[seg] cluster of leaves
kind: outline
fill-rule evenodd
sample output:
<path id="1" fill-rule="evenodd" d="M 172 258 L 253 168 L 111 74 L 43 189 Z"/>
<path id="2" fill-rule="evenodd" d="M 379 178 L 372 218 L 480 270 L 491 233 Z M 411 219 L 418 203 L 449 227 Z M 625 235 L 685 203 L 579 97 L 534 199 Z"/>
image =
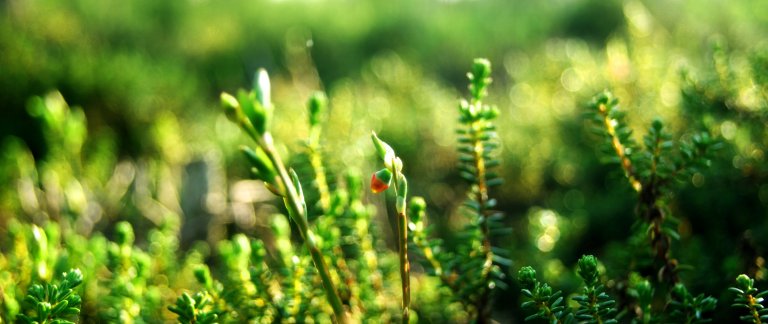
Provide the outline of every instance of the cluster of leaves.
<path id="1" fill-rule="evenodd" d="M 521 287 L 522 294 L 529 299 L 520 305 L 525 309 L 532 309 L 535 313 L 527 317 L 526 320 L 543 319 L 550 323 L 570 323 L 574 321 L 573 316 L 566 307 L 560 290 L 555 291 L 546 283 L 539 282 L 536 278 L 536 272 L 532 267 L 526 266 L 519 270 L 517 279 Z"/>
<path id="2" fill-rule="evenodd" d="M 82 300 L 80 296 L 73 291 L 83 282 L 82 272 L 78 269 L 73 269 L 65 273 L 59 284 L 35 284 L 30 287 L 27 295 L 24 300 L 26 308 L 23 313 L 18 315 L 18 320 L 24 323 L 30 323 L 43 324 L 47 323 L 58 324 L 74 323 L 71 319 L 79 314 Z"/>
<path id="3" fill-rule="evenodd" d="M 609 295 L 605 293 L 605 289 L 599 280 L 598 261 L 593 255 L 587 255 L 578 260 L 578 274 L 583 280 L 585 284 L 582 295 L 573 297 L 573 300 L 579 303 L 579 308 L 575 314 L 576 319 L 586 321 L 586 323 L 616 323 L 615 317 L 615 302 Z"/>
<path id="4" fill-rule="evenodd" d="M 236 98 L 226 93 L 222 94 L 222 102 L 230 119 L 239 125 L 257 144 L 256 149 L 244 148 L 243 152 L 251 163 L 253 177 L 264 182 L 267 189 L 283 199 L 290 219 L 296 226 L 304 242 L 304 248 L 293 247 L 291 236 L 291 227 L 284 215 L 274 215 L 271 226 L 275 241 L 276 253 L 269 261 L 263 243 L 259 241 L 248 242 L 246 236 L 238 236 L 231 247 L 225 246 L 221 253 L 227 266 L 221 292 L 211 294 L 223 298 L 230 310 L 222 312 L 222 316 L 246 320 L 269 321 L 290 319 L 302 322 L 327 320 L 330 311 L 338 322 L 369 318 L 389 318 L 394 305 L 377 302 L 375 297 L 387 294 L 383 277 L 390 274 L 386 253 L 377 248 L 371 210 L 362 203 L 362 185 L 360 177 L 354 173 L 347 174 L 345 187 L 331 189 L 327 182 L 320 141 L 321 121 L 327 108 L 327 101 L 321 93 L 314 94 L 308 101 L 310 135 L 306 145 L 317 201 L 308 201 L 297 173 L 284 165 L 275 149 L 269 129 L 272 105 L 269 98 L 270 86 L 266 73 L 262 70 L 258 74 L 254 90 L 249 92 L 241 90 Z M 229 287 L 241 287 L 239 296 L 228 296 Z M 309 206 L 318 206 L 318 214 L 311 217 Z M 400 174 L 400 183 L 405 186 L 404 178 Z M 318 302 L 324 296 L 327 303 Z M 341 246 L 334 242 L 347 242 Z M 367 277 L 374 280 L 359 280 Z"/>
<path id="5" fill-rule="evenodd" d="M 711 319 L 704 316 L 704 313 L 715 310 L 718 300 L 710 296 L 705 296 L 703 293 L 696 296 L 691 295 L 683 284 L 677 284 L 673 289 L 671 293 L 671 299 L 669 305 L 669 317 L 672 321 L 680 323 L 702 323 L 711 322 Z"/>
<path id="6" fill-rule="evenodd" d="M 241 149 L 251 166 L 251 174 L 282 202 L 268 221 L 271 235 L 258 240 L 239 233 L 217 243 L 211 269 L 203 260 L 209 253 L 205 247 L 195 248 L 183 256 L 176 255 L 181 230 L 178 208 L 165 197 L 177 195 L 159 182 L 147 184 L 141 170 L 115 174 L 109 181 L 99 181 L 84 161 L 84 117 L 55 97 L 34 100 L 29 111 L 48 126 L 57 159 L 35 168 L 35 161 L 18 146 L 19 158 L 30 165 L 17 164 L 17 208 L 24 222 L 13 219 L 0 228 L 7 232 L 1 244 L 12 252 L 0 257 L 0 318 L 4 321 L 22 320 L 32 322 L 73 320 L 80 308 L 82 321 L 139 322 L 174 318 L 183 323 L 249 322 L 313 322 L 384 321 L 417 319 L 427 306 L 415 302 L 411 313 L 411 277 L 407 248 L 410 243 L 419 252 L 433 281 L 417 278 L 418 297 L 425 291 L 450 294 L 453 299 L 428 306 L 446 309 L 443 320 L 490 322 L 495 289 L 506 286 L 504 269 L 511 265 L 507 252 L 493 245 L 497 234 L 506 232 L 489 190 L 502 182 L 495 173 L 499 143 L 494 122 L 499 110 L 484 103 L 491 74 L 489 61 L 476 59 L 469 74 L 471 99 L 459 102 L 459 170 L 469 183 L 464 209 L 470 221 L 458 235 L 460 243 L 456 252 L 446 250 L 427 224 L 427 203 L 417 196 L 406 205 L 408 189 L 401 158 L 374 133 L 373 142 L 384 168 L 373 174 L 370 188 L 377 193 L 392 187 L 395 197 L 397 253 L 388 252 L 373 221 L 373 207 L 365 204 L 362 178 L 352 171 L 343 178 L 326 170 L 321 141 L 323 116 L 329 103 L 323 94 L 314 94 L 307 103 L 310 133 L 305 145 L 312 181 L 301 181 L 295 165 L 284 164 L 270 129 L 273 109 L 268 76 L 260 70 L 254 89 L 220 96 L 227 114 L 256 144 Z M 676 276 L 681 268 L 672 256 L 672 241 L 679 236 L 669 206 L 675 184 L 686 181 L 706 167 L 717 143 L 705 132 L 673 140 L 662 122 L 654 120 L 641 145 L 636 144 L 614 97 L 605 92 L 594 99 L 591 116 L 603 138 L 609 160 L 618 163 L 638 197 L 638 233 L 650 247 L 632 263 L 637 273 L 618 285 L 618 304 L 601 282 L 597 259 L 586 255 L 579 260 L 577 272 L 584 282 L 583 291 L 569 302 L 561 291 L 537 280 L 534 268 L 524 267 L 517 276 L 526 300 L 522 307 L 534 313 L 527 318 L 559 323 L 614 323 L 628 318 L 643 323 L 662 321 L 695 323 L 708 322 L 707 313 L 716 308 L 717 300 L 702 294 L 694 297 Z M 762 303 L 766 292 L 759 292 L 748 277 L 737 279 L 736 306 L 750 310 L 745 320 L 760 323 L 766 315 Z M 140 216 L 106 227 L 99 220 L 123 204 Z M 68 271 L 60 285 L 50 285 L 51 274 L 78 267 L 85 276 Z M 133 231 L 133 226 L 145 226 L 148 221 L 157 226 L 146 233 Z M 463 315 L 454 315 L 451 303 L 461 304 Z M 82 302 L 73 289 L 83 283 Z M 158 175 L 173 168 L 160 165 Z M 2 203 L 12 202 L 3 190 Z M 28 295 L 22 307 L 17 296 Z M 105 229 L 106 238 L 93 229 Z M 101 164 L 120 169 L 109 161 Z M 396 287 L 398 271 L 401 285 Z"/>
<path id="7" fill-rule="evenodd" d="M 440 278 L 443 285 L 453 291 L 454 297 L 463 304 L 469 314 L 481 323 L 489 321 L 492 304 L 492 293 L 496 287 L 507 287 L 504 269 L 512 264 L 506 257 L 509 253 L 504 249 L 493 245 L 493 238 L 509 231 L 501 222 L 503 215 L 494 209 L 497 201 L 489 196 L 489 189 L 501 184 L 502 180 L 494 170 L 500 163 L 498 156 L 499 140 L 494 122 L 499 113 L 496 107 L 488 105 L 483 101 L 487 95 L 487 89 L 491 82 L 491 63 L 485 59 L 476 59 L 468 75 L 469 80 L 470 100 L 461 100 L 459 104 L 459 125 L 458 134 L 459 168 L 461 176 L 469 183 L 466 200 L 463 206 L 468 219 L 467 225 L 458 235 L 460 243 L 456 252 L 450 252 L 443 248 L 441 239 L 430 239 L 432 228 L 426 226 L 426 205 L 423 199 L 417 197 L 412 201 L 411 218 L 409 226 L 414 238 L 414 244 L 424 257 L 425 265 L 432 273 Z"/>
<path id="8" fill-rule="evenodd" d="M 645 267 L 650 267 L 656 276 L 658 282 L 673 286 L 678 280 L 679 263 L 671 254 L 672 239 L 680 239 L 676 227 L 677 223 L 669 208 L 668 199 L 675 184 L 687 181 L 694 174 L 709 166 L 712 155 L 718 143 L 705 132 L 694 134 L 688 139 L 674 141 L 669 133 L 665 131 L 663 122 L 655 118 L 643 140 L 644 147 L 639 146 L 632 137 L 633 132 L 626 122 L 624 113 L 619 109 L 618 101 L 610 92 L 603 92 L 592 100 L 588 116 L 594 125 L 593 130 L 603 138 L 602 148 L 608 161 L 620 165 L 630 185 L 638 194 L 637 212 L 638 216 L 636 228 L 640 236 L 645 235 L 651 248 L 648 257 L 652 260 L 641 260 Z"/>
<path id="9" fill-rule="evenodd" d="M 50 282 L 53 274 L 77 267 L 83 274 L 82 312 L 79 318 L 84 321 L 148 321 L 168 318 L 164 308 L 174 297 L 167 292 L 177 285 L 185 285 L 184 272 L 188 270 L 188 260 L 180 261 L 176 253 L 179 248 L 179 232 L 178 175 L 171 171 L 177 159 L 170 158 L 154 161 L 127 161 L 117 164 L 112 144 L 106 139 L 87 141 L 86 121 L 80 108 L 68 106 L 61 95 L 55 93 L 30 99 L 28 110 L 46 129 L 46 145 L 49 149 L 45 159 L 35 160 L 27 148 L 18 140 L 10 139 L 5 142 L 3 149 L 11 159 L 2 161 L 3 174 L 13 176 L 0 191 L 3 210 L 17 217 L 2 217 L 0 228 L 2 254 L 0 258 L 0 284 L 3 288 L 0 300 L 0 321 L 13 322 L 20 313 L 19 301 L 35 282 L 42 284 Z M 111 224 L 118 217 L 151 229 L 141 232 L 141 238 L 152 242 L 147 249 L 140 248 L 128 223 Z M 187 254 L 187 259 L 201 259 L 200 254 L 195 249 Z M 154 132 L 159 143 L 168 140 L 161 132 Z"/>
<path id="10" fill-rule="evenodd" d="M 581 295 L 577 295 L 571 298 L 579 304 L 578 308 L 575 312 L 569 307 L 560 290 L 555 291 L 546 283 L 539 282 L 536 278 L 536 271 L 531 267 L 526 266 L 519 270 L 517 279 L 521 287 L 521 292 L 528 300 L 522 303 L 523 308 L 535 312 L 525 320 L 543 319 L 551 323 L 617 323 L 615 306 L 617 302 L 604 292 L 604 286 L 600 283 L 597 259 L 591 255 L 586 255 L 579 259 L 577 272 L 585 284 Z"/>
<path id="11" fill-rule="evenodd" d="M 671 314 L 682 315 L 688 314 L 690 308 L 712 310 L 716 302 L 714 298 L 701 296 L 692 298 L 683 285 L 679 283 L 678 273 L 680 269 L 678 262 L 672 255 L 672 240 L 680 238 L 677 228 L 677 222 L 671 213 L 668 201 L 675 184 L 684 183 L 694 174 L 709 166 L 713 153 L 719 144 L 705 132 L 693 134 L 689 139 L 674 141 L 671 134 L 665 131 L 662 121 L 655 118 L 643 140 L 643 148 L 636 144 L 632 137 L 633 132 L 626 122 L 623 113 L 618 106 L 618 100 L 608 92 L 604 92 L 593 98 L 589 115 L 597 131 L 604 139 L 603 147 L 610 161 L 619 163 L 629 183 L 639 196 L 636 211 L 638 215 L 637 232 L 641 238 L 644 234 L 650 247 L 650 261 L 641 258 L 640 262 L 645 264 L 634 270 L 647 271 L 649 267 L 655 278 L 652 285 L 645 280 L 641 280 L 629 291 L 638 301 L 640 311 L 638 315 L 645 323 L 651 318 L 654 291 L 665 297 L 674 285 L 672 296 L 667 298 L 673 309 Z M 701 321 L 700 312 L 693 319 Z"/>
<path id="12" fill-rule="evenodd" d="M 602 149 L 605 159 L 611 163 L 619 164 L 630 185 L 638 194 L 636 231 L 638 236 L 647 238 L 635 243 L 641 252 L 634 255 L 640 265 L 631 271 L 651 272 L 652 282 L 635 272 L 631 272 L 628 287 L 624 293 L 635 300 L 635 322 L 648 323 L 661 320 L 690 323 L 699 323 L 709 321 L 703 314 L 716 308 L 716 298 L 700 295 L 693 297 L 679 280 L 678 274 L 680 267 L 677 260 L 672 257 L 672 239 L 679 239 L 675 221 L 671 214 L 668 201 L 675 184 L 687 181 L 691 176 L 709 166 L 713 152 L 718 144 L 705 132 L 694 134 L 687 140 L 673 141 L 671 135 L 665 131 L 663 123 L 659 119 L 654 120 L 644 138 L 642 147 L 634 141 L 633 132 L 625 120 L 625 114 L 618 108 L 618 101 L 610 92 L 603 92 L 593 98 L 587 116 L 593 123 L 593 131 L 603 138 Z M 597 323 L 606 322 L 605 316 L 614 314 L 615 310 L 604 307 L 613 307 L 615 303 L 603 290 L 603 286 L 595 287 L 597 279 L 596 262 L 593 257 L 583 257 L 579 262 L 579 275 L 586 281 L 585 297 L 575 298 L 581 308 L 575 315 L 578 320 Z M 529 268 L 519 278 L 524 289 L 523 294 L 535 301 L 524 305 L 531 308 L 534 304 L 539 310 L 532 318 L 546 318 L 560 321 L 566 318 L 557 300 L 549 301 L 551 289 L 538 288 L 532 282 Z M 650 245 L 650 249 L 639 248 L 646 244 Z M 665 300 L 660 306 L 656 298 Z M 561 312 L 552 312 L 554 308 Z"/>
<path id="13" fill-rule="evenodd" d="M 763 323 L 764 321 L 768 321 L 768 311 L 763 304 L 764 296 L 768 295 L 768 291 L 761 291 L 754 287 L 754 279 L 753 279 L 746 275 L 742 274 L 736 278 L 736 287 L 730 287 L 729 290 L 737 294 L 732 306 L 735 307 L 748 310 L 748 314 L 739 317 L 743 321 L 753 323 Z"/>
<path id="14" fill-rule="evenodd" d="M 170 310 L 179 316 L 178 322 L 186 324 L 191 324 L 195 323 L 204 324 L 210 324 L 215 323 L 218 318 L 218 315 L 216 311 L 209 310 L 212 301 L 211 297 L 207 293 L 199 292 L 194 295 L 194 297 L 190 297 L 185 291 L 177 300 L 175 306 L 169 306 L 169 310 Z"/>

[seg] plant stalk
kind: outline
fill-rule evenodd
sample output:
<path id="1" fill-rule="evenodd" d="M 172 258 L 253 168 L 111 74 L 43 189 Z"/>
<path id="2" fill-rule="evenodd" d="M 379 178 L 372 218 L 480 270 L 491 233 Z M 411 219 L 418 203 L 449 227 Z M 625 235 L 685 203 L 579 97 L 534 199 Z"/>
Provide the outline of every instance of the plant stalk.
<path id="1" fill-rule="evenodd" d="M 305 208 L 285 167 L 275 149 L 270 134 L 265 132 L 264 136 L 256 137 L 258 143 L 277 170 L 279 176 L 284 185 L 285 190 L 283 199 L 291 217 L 296 224 L 321 278 L 327 298 L 334 312 L 337 323 L 348 323 L 349 319 L 331 277 L 328 266 L 320 249 L 318 248 L 314 233 L 309 229 L 309 225 L 306 217 Z"/>
<path id="2" fill-rule="evenodd" d="M 625 153 L 625 147 L 621 142 L 614 126 L 615 120 L 609 116 L 607 108 L 605 104 L 599 104 L 598 110 L 603 119 L 603 123 L 611 139 L 611 143 L 613 148 L 620 160 L 620 163 L 624 172 L 634 190 L 638 192 L 642 191 L 642 184 L 637 178 L 631 161 Z"/>
<path id="3" fill-rule="evenodd" d="M 470 131 L 472 135 L 473 147 L 473 152 L 476 171 L 477 187 L 475 194 L 475 199 L 479 206 L 478 215 L 480 218 L 480 226 L 482 237 L 482 249 L 485 260 L 482 271 L 482 283 L 481 292 L 475 306 L 477 312 L 476 323 L 488 323 L 490 319 L 490 298 L 491 290 L 487 283 L 493 263 L 493 253 L 491 248 L 490 235 L 486 205 L 488 201 L 488 189 L 486 181 L 486 169 L 485 160 L 483 156 L 484 150 L 484 146 L 479 137 L 483 124 L 479 121 L 474 121 L 470 127 Z M 479 100 L 475 100 L 473 104 L 479 106 L 482 104 Z"/>
<path id="4" fill-rule="evenodd" d="M 403 303 L 403 316 L 402 323 L 409 323 L 410 295 L 410 278 L 409 280 L 410 267 L 407 252 L 407 220 L 405 212 L 398 212 L 399 249 L 400 265 L 400 272 L 402 285 Z"/>
<path id="5" fill-rule="evenodd" d="M 399 254 L 402 295 L 402 323 L 409 323 L 410 314 L 410 266 L 407 253 L 407 246 L 408 240 L 407 231 L 407 219 L 405 199 L 406 194 L 405 189 L 407 185 L 405 178 L 397 169 L 393 160 L 394 185 L 397 202 L 396 206 L 398 217 L 397 224 L 398 236 L 399 240 L 398 245 Z M 398 181 L 402 181 L 404 186 L 402 192 L 398 190 L 400 187 Z"/>

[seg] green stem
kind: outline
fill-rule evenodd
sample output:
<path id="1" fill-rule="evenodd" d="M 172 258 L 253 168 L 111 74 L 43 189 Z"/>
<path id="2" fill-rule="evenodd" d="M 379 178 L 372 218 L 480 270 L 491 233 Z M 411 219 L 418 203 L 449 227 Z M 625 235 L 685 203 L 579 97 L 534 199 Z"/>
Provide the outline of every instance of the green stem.
<path id="1" fill-rule="evenodd" d="M 594 287 L 590 287 L 588 288 L 589 292 L 588 294 L 590 303 L 590 309 L 594 310 L 593 311 L 592 314 L 593 318 L 596 322 L 596 324 L 603 324 L 603 321 L 599 313 L 599 309 L 597 305 L 598 301 L 597 300 L 597 291 Z"/>
<path id="2" fill-rule="evenodd" d="M 292 219 L 296 224 L 321 278 L 326 294 L 326 296 L 333 309 L 337 323 L 348 323 L 348 317 L 331 277 L 329 269 L 323 255 L 317 245 L 315 235 L 309 227 L 303 204 L 289 175 L 285 167 L 275 149 L 270 135 L 267 131 L 263 136 L 255 138 L 277 170 L 279 176 L 284 185 L 284 202 Z"/>
<path id="3" fill-rule="evenodd" d="M 407 182 L 402 174 L 397 169 L 393 160 L 394 182 L 395 192 L 397 199 L 396 207 L 398 215 L 398 223 L 399 252 L 400 270 L 402 289 L 402 323 L 409 323 L 410 295 L 410 267 L 407 252 L 407 224 L 406 205 L 405 201 L 407 193 Z M 399 190 L 401 184 L 403 190 Z M 402 184 L 397 182 L 402 180 Z"/>
<path id="4" fill-rule="evenodd" d="M 747 300 L 749 304 L 750 310 L 753 317 L 753 323 L 758 324 L 762 324 L 758 310 L 755 307 L 756 304 L 759 304 L 754 296 L 750 294 L 750 295 L 747 296 Z"/>
<path id="5" fill-rule="evenodd" d="M 544 309 L 547 316 L 548 320 L 549 323 L 553 323 L 562 324 L 562 321 L 558 318 L 556 317 L 554 313 L 551 309 L 548 304 L 548 302 L 540 302 L 540 307 Z"/>
<path id="6" fill-rule="evenodd" d="M 615 119 L 611 118 L 607 107 L 605 104 L 599 104 L 598 111 L 603 120 L 603 123 L 611 141 L 611 144 L 617 156 L 620 160 L 620 163 L 628 180 L 635 191 L 640 192 L 642 188 L 642 183 L 637 178 L 631 161 L 625 153 L 625 146 L 621 142 L 615 128 Z"/>
<path id="7" fill-rule="evenodd" d="M 482 129 L 485 125 L 482 121 L 475 121 L 470 126 L 470 133 L 472 137 L 473 147 L 474 166 L 476 170 L 477 187 L 474 198 L 478 204 L 478 215 L 480 219 L 480 227 L 482 235 L 482 247 L 485 260 L 482 271 L 482 280 L 483 284 L 480 296 L 476 303 L 477 316 L 476 321 L 479 323 L 488 323 L 490 316 L 490 290 L 487 282 L 493 263 L 493 253 L 491 249 L 490 232 L 487 216 L 487 212 L 486 206 L 488 199 L 488 190 L 486 180 L 486 165 L 483 155 L 485 148 L 480 137 Z M 480 107 L 482 104 L 480 100 L 473 100 L 472 104 Z"/>
<path id="8" fill-rule="evenodd" d="M 403 316 L 402 323 L 409 323 L 410 295 L 410 281 L 409 277 L 410 267 L 407 252 L 407 220 L 405 212 L 398 212 L 398 229 L 400 233 L 399 247 L 400 267 L 400 272 L 402 285 L 403 301 Z"/>

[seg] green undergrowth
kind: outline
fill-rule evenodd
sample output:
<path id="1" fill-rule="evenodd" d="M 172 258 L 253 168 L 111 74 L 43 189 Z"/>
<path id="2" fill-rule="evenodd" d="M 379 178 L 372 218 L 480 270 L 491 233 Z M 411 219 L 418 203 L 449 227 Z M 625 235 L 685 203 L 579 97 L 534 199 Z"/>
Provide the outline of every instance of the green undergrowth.
<path id="1" fill-rule="evenodd" d="M 148 136 L 161 148 L 157 158 L 121 159 L 110 141 L 90 137 L 86 115 L 56 92 L 29 100 L 28 113 L 45 130 L 46 156 L 35 156 L 20 139 L 3 142 L 0 198 L 0 322 L 51 323 L 89 322 L 128 323 L 324 323 L 413 322 L 490 323 L 510 320 L 555 323 L 693 323 L 743 321 L 763 324 L 768 318 L 765 302 L 764 222 L 733 222 L 743 236 L 738 259 L 726 259 L 715 271 L 729 275 L 727 283 L 699 267 L 708 261 L 696 235 L 713 227 L 708 218 L 685 213 L 686 199 L 711 185 L 722 185 L 741 176 L 755 180 L 757 195 L 765 194 L 763 152 L 765 144 L 766 57 L 758 53 L 749 59 L 753 70 L 723 58 L 729 50 L 717 42 L 711 56 L 713 69 L 697 73 L 681 68 L 679 101 L 684 113 L 695 117 L 686 125 L 667 121 L 669 114 L 650 119 L 645 127 L 635 117 L 644 101 L 629 93 L 629 81 L 595 95 L 573 121 L 562 114 L 563 129 L 573 128 L 588 152 L 605 165 L 579 170 L 580 163 L 562 160 L 563 168 L 539 164 L 542 147 L 555 143 L 545 138 L 522 147 L 505 141 L 513 120 L 532 117 L 497 105 L 494 77 L 500 74 L 487 59 L 474 59 L 466 76 L 469 83 L 465 96 L 442 108 L 457 118 L 450 126 L 455 136 L 433 140 L 454 151 L 442 183 L 424 184 L 421 172 L 445 161 L 413 158 L 420 141 L 402 141 L 412 116 L 398 116 L 400 123 L 359 123 L 381 126 L 356 139 L 334 125 L 335 101 L 323 92 L 310 92 L 302 110 L 298 145 L 289 144 L 278 127 L 287 117 L 271 96 L 289 90 L 275 89 L 265 69 L 256 71 L 252 88 L 220 93 L 220 102 L 229 124 L 216 122 L 219 131 L 239 134 L 239 155 L 229 161 L 241 172 L 231 184 L 215 170 L 226 154 L 210 154 L 198 165 L 185 163 L 174 118 L 159 118 Z M 563 198 L 598 207 L 563 208 L 574 215 L 557 214 L 558 205 L 530 208 L 527 225 L 517 207 L 503 199 L 536 181 L 531 177 L 509 177 L 529 167 L 552 168 L 563 186 L 579 183 L 582 172 L 607 186 L 605 201 L 586 201 L 584 194 Z M 620 214 L 622 223 L 596 221 L 597 231 L 577 222 L 590 212 Z M 561 243 L 585 232 L 599 243 Z M 366 159 L 358 163 L 339 164 L 350 150 Z M 345 148 L 328 147 L 329 138 L 349 140 Z M 558 260 L 551 251 L 582 257 Z M 443 192 L 461 202 L 433 199 Z M 520 95 L 523 82 L 518 80 L 510 95 Z M 531 151 L 531 160 L 507 161 Z M 562 74 L 566 88 L 576 82 Z M 721 232 L 724 247 L 733 247 Z"/>

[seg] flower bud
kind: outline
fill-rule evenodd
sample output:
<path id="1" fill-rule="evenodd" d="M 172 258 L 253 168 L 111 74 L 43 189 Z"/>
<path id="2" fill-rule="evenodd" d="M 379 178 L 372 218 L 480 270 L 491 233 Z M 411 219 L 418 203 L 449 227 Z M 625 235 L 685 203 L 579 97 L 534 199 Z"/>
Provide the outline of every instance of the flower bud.
<path id="1" fill-rule="evenodd" d="M 374 173 L 371 180 L 371 189 L 373 193 L 379 193 L 389 188 L 392 178 L 392 172 L 388 168 L 384 168 Z"/>
<path id="2" fill-rule="evenodd" d="M 483 58 L 479 58 L 474 60 L 471 70 L 473 71 L 467 74 L 470 81 L 470 90 L 474 98 L 478 100 L 485 96 L 487 92 L 486 88 L 491 82 L 491 65 L 489 60 Z"/>
<path id="3" fill-rule="evenodd" d="M 227 112 L 227 116 L 234 115 L 234 110 L 235 112 L 238 108 L 239 110 L 240 105 L 238 101 L 235 97 L 228 93 L 224 92 L 222 92 L 220 96 L 221 105 L 225 110 Z M 232 111 L 232 113 L 229 112 Z"/>
<path id="4" fill-rule="evenodd" d="M 379 156 L 388 168 L 393 168 L 396 166 L 392 164 L 397 162 L 393 161 L 397 158 L 393 149 L 385 142 L 379 139 L 376 133 L 372 131 L 372 139 L 375 147 Z M 402 168 L 402 162 L 400 162 L 400 168 Z"/>
<path id="5" fill-rule="evenodd" d="M 258 102 L 264 107 L 271 107 L 271 85 L 270 80 L 268 74 L 266 70 L 261 67 L 257 72 L 254 87 L 256 94 Z"/>

